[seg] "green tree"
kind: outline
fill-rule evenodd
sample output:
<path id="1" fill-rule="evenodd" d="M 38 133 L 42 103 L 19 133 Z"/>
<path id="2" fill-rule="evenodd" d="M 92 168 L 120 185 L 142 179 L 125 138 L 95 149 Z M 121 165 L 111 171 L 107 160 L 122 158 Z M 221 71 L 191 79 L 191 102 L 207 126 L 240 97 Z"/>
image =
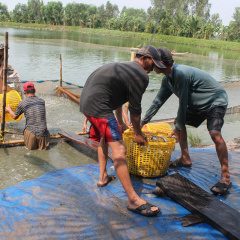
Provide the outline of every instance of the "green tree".
<path id="1" fill-rule="evenodd" d="M 113 5 L 109 2 L 111 1 L 107 1 L 105 9 L 105 15 L 106 19 L 117 18 L 119 17 L 119 10 L 117 5 Z"/>
<path id="2" fill-rule="evenodd" d="M 26 4 L 19 4 L 21 3 L 17 4 L 13 10 L 13 20 L 14 22 L 27 23 L 28 21 L 28 8 Z"/>
<path id="3" fill-rule="evenodd" d="M 92 5 L 88 5 L 87 7 L 88 17 L 88 22 L 87 27 L 92 28 L 96 28 L 97 24 L 97 7 Z"/>
<path id="4" fill-rule="evenodd" d="M 63 11 L 62 2 L 58 1 L 59 2 L 48 2 L 47 5 L 42 8 L 41 7 L 41 11 L 43 15 L 44 22 L 48 23 L 46 24 L 58 25 L 62 24 L 63 15 Z"/>
<path id="5" fill-rule="evenodd" d="M 221 35 L 222 23 L 222 19 L 221 21 L 220 17 L 218 13 L 217 14 L 213 14 L 211 17 L 210 23 L 214 30 L 214 36 L 217 32 L 218 37 L 219 36 Z"/>
<path id="6" fill-rule="evenodd" d="M 10 15 L 9 15 L 7 6 L 4 4 L 3 5 L 0 1 L 0 21 L 6 21 L 10 20 Z"/>
<path id="7" fill-rule="evenodd" d="M 211 5 L 208 2 L 208 0 L 190 0 L 190 4 L 192 8 L 191 11 L 191 15 L 196 15 L 201 18 L 202 18 L 203 22 L 207 22 L 209 20 L 210 16 L 210 9 Z"/>
<path id="8" fill-rule="evenodd" d="M 230 41 L 240 41 L 240 7 L 236 7 L 233 16 L 234 21 L 232 21 L 230 22 L 228 30 L 229 38 Z"/>
<path id="9" fill-rule="evenodd" d="M 123 17 L 129 21 L 126 24 L 125 30 L 137 32 L 143 32 L 145 29 L 145 24 L 147 20 L 147 16 L 146 12 L 142 9 L 140 9 L 128 8 L 124 7 L 121 12 L 120 18 L 122 18 L 122 16 L 125 16 Z"/>
<path id="10" fill-rule="evenodd" d="M 43 6 L 43 1 L 39 0 L 28 0 L 28 19 L 29 17 L 28 22 L 31 23 L 42 23 L 41 7 Z"/>

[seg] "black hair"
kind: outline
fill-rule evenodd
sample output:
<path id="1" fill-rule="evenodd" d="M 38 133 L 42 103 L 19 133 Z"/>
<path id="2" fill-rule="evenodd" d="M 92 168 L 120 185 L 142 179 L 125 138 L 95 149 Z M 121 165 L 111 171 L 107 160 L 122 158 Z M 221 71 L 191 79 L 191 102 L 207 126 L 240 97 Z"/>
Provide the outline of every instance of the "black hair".
<path id="1" fill-rule="evenodd" d="M 26 94 L 33 93 L 35 93 L 35 89 L 28 89 L 24 91 Z"/>

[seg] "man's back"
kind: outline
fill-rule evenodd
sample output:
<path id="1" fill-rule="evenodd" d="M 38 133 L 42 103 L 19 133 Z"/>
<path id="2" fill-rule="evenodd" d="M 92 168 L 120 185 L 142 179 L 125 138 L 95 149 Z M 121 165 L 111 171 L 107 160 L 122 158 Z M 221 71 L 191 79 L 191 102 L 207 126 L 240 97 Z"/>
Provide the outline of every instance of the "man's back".
<path id="1" fill-rule="evenodd" d="M 198 111 L 205 110 L 212 108 L 215 105 L 222 106 L 226 108 L 227 107 L 228 99 L 226 92 L 218 82 L 214 78 L 204 71 L 190 66 L 174 64 L 172 73 L 171 73 L 170 77 L 173 81 L 170 87 L 174 93 L 181 99 L 186 99 L 187 105 L 193 109 L 200 110 Z M 165 80 L 169 77 L 165 76 Z"/>
<path id="2" fill-rule="evenodd" d="M 42 99 L 34 95 L 34 96 L 27 97 L 21 102 L 19 104 L 16 111 L 15 112 L 16 115 L 20 115 L 24 113 L 26 120 L 26 128 L 31 132 L 38 136 L 44 136 L 48 135 L 47 125 L 46 120 L 45 101 Z"/>
<path id="3" fill-rule="evenodd" d="M 87 115 L 102 118 L 109 118 L 113 117 L 113 110 L 114 110 L 129 100 L 130 105 L 129 110 L 137 114 L 141 114 L 141 102 L 142 96 L 148 84 L 148 75 L 140 64 L 136 62 L 128 62 L 126 63 L 111 63 L 103 66 L 94 71 L 89 77 L 84 87 L 81 95 L 80 106 L 80 111 Z"/>

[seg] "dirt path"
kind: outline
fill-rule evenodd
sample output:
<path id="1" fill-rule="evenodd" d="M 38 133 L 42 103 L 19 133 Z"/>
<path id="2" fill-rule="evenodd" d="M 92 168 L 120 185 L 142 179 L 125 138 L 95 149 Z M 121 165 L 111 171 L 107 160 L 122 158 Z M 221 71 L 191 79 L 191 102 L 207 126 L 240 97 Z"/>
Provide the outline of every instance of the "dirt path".
<path id="1" fill-rule="evenodd" d="M 231 141 L 227 141 L 226 143 L 227 145 L 228 151 L 234 151 L 240 153 L 240 137 L 238 137 Z M 212 148 L 216 147 L 214 145 L 211 145 L 207 146 L 200 146 L 204 148 L 205 147 L 214 147 Z"/>

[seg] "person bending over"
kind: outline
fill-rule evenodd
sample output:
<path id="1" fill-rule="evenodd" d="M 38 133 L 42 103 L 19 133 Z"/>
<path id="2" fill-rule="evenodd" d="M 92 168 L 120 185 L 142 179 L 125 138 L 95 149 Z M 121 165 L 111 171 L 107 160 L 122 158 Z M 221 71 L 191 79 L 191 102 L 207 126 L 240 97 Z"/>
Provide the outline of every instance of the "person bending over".
<path id="1" fill-rule="evenodd" d="M 207 128 L 214 143 L 221 167 L 221 179 L 211 189 L 212 193 L 221 195 L 226 194 L 231 186 L 230 176 L 228 164 L 228 151 L 224 140 L 221 134 L 221 130 L 224 123 L 224 117 L 228 103 L 228 97 L 226 92 L 223 88 L 214 78 L 204 71 L 190 66 L 176 64 L 173 60 L 172 55 L 169 49 L 165 47 L 161 47 L 157 49 L 161 55 L 162 63 L 166 68 L 164 69 L 154 68 L 155 72 L 164 74 L 165 75 L 162 81 L 161 87 L 156 97 L 147 111 L 141 122 L 142 125 L 148 123 L 161 107 L 173 93 L 179 98 L 179 105 L 176 119 L 174 123 L 175 127 L 173 133 L 180 145 L 181 151 L 181 157 L 178 159 L 170 163 L 170 167 L 191 167 L 192 164 L 188 149 L 186 125 L 190 125 L 197 128 L 205 120 L 207 120 Z"/>
<path id="2" fill-rule="evenodd" d="M 87 80 L 81 95 L 80 110 L 85 115 L 92 126 L 96 134 L 101 137 L 100 146 L 98 149 L 98 155 L 100 174 L 100 178 L 97 185 L 100 187 L 104 187 L 114 179 L 113 177 L 108 175 L 106 168 L 107 163 L 108 145 L 112 150 L 112 158 L 116 173 L 128 197 L 128 210 L 147 216 L 153 216 L 160 213 L 160 209 L 147 202 L 138 196 L 132 186 L 126 160 L 126 149 L 122 137 L 122 132 L 127 129 L 122 117 L 122 104 L 129 102 L 130 119 L 134 129 L 136 142 L 140 145 L 145 145 L 146 137 L 142 132 L 140 127 L 141 111 L 141 104 L 142 96 L 149 82 L 148 73 L 152 71 L 155 66 L 166 68 L 160 61 L 160 56 L 157 50 L 154 46 L 145 46 L 138 52 L 134 61 L 122 63 L 113 63 L 107 64 L 99 68 L 92 73 Z M 113 112 L 115 109 L 115 117 Z"/>

